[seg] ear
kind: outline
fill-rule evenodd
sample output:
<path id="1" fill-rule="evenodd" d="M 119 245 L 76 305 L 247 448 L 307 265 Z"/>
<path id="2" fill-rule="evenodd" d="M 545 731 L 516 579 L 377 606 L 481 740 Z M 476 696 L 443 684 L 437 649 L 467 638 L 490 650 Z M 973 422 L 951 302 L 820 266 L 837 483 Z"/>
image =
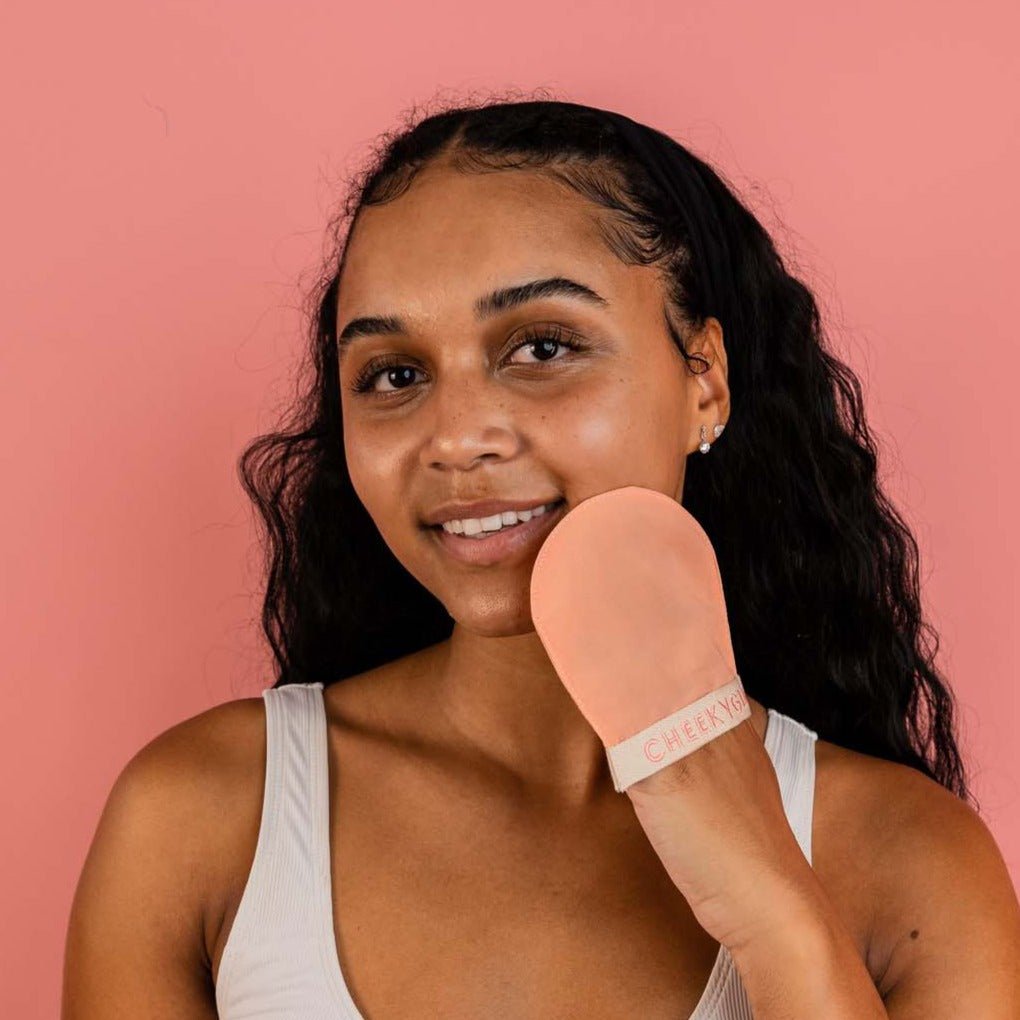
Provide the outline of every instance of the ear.
<path id="1" fill-rule="evenodd" d="M 709 316 L 701 330 L 692 337 L 688 348 L 691 353 L 698 353 L 710 367 L 693 370 L 691 380 L 697 388 L 697 399 L 694 405 L 694 422 L 691 451 L 696 450 L 700 442 L 699 425 L 706 424 L 710 437 L 713 425 L 727 423 L 730 416 L 730 392 L 728 384 L 728 365 L 721 324 L 718 319 Z"/>

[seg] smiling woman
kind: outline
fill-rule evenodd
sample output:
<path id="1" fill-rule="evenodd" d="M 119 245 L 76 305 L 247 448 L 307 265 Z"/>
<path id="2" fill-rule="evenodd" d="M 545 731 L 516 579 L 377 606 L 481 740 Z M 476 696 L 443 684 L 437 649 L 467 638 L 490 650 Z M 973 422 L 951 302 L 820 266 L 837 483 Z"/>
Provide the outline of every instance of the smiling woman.
<path id="1" fill-rule="evenodd" d="M 1020 912 L 1001 854 L 971 801 L 955 735 L 953 695 L 937 668 L 920 604 L 916 542 L 877 483 L 876 453 L 856 376 L 827 349 L 815 300 L 720 174 L 671 137 L 606 110 L 545 99 L 453 107 L 390 134 L 353 186 L 332 229 L 336 244 L 313 296 L 309 384 L 285 422 L 244 451 L 240 474 L 265 523 L 268 574 L 262 621 L 278 667 L 273 687 L 186 721 L 142 750 L 117 781 L 79 887 L 69 940 L 65 1019 L 116 1015 L 243 1018 L 640 1016 L 722 1020 L 787 1016 L 1016 1017 Z M 590 497 L 631 485 L 680 501 L 712 541 L 749 717 L 685 758 L 632 801 L 615 791 L 603 744 L 558 677 L 531 619 L 530 574 L 547 534 Z M 642 678 L 621 675 L 621 690 L 637 690 Z"/>

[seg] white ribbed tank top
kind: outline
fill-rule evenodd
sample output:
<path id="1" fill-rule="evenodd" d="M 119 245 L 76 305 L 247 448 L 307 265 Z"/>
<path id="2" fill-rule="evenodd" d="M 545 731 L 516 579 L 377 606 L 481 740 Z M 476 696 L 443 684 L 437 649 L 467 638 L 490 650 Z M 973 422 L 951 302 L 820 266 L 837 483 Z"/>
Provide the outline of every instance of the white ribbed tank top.
<path id="1" fill-rule="evenodd" d="M 329 835 L 329 797 L 326 717 L 322 682 L 264 689 L 267 736 L 266 774 L 260 826 L 254 858 L 221 960 L 215 991 L 219 1019 L 227 1020 L 365 1020 L 355 1004 L 340 967 L 333 927 Z M 810 864 L 817 733 L 790 717 L 769 708 L 764 744 L 777 773 L 784 808 L 792 830 Z M 690 1020 L 754 1020 L 730 952 L 720 945 L 712 972 Z"/>

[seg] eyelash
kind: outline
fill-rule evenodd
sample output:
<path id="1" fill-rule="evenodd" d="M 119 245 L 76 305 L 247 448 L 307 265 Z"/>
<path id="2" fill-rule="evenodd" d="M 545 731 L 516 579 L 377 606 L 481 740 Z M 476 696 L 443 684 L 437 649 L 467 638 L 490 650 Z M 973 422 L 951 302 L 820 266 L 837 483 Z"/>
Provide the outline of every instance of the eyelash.
<path id="1" fill-rule="evenodd" d="M 581 351 L 585 347 L 567 334 L 558 325 L 537 328 L 526 333 L 525 338 L 510 350 L 511 355 L 521 348 L 547 341 L 555 343 L 572 351 Z M 388 369 L 407 365 L 406 361 L 399 355 L 384 355 L 365 366 L 355 379 L 351 387 L 355 393 L 371 392 L 376 378 Z M 376 392 L 372 395 L 384 398 L 400 394 L 411 387 L 407 386 L 387 391 Z M 563 360 L 549 357 L 546 361 Z M 543 364 L 542 360 L 534 364 Z"/>

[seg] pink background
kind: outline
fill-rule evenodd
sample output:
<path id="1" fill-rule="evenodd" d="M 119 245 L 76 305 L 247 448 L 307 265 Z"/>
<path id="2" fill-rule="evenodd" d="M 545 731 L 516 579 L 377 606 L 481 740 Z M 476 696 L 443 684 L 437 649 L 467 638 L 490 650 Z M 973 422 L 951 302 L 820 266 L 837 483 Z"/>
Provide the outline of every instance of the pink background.
<path id="1" fill-rule="evenodd" d="M 258 693 L 271 679 L 256 627 L 259 552 L 234 464 L 245 441 L 272 422 L 302 342 L 298 312 L 342 178 L 409 106 L 440 96 L 548 86 L 561 98 L 612 107 L 673 133 L 728 174 L 814 288 L 838 345 L 864 380 L 887 487 L 918 534 L 928 615 L 942 636 L 941 661 L 962 704 L 962 741 L 983 810 L 1015 878 L 1020 875 L 1020 765 L 1016 749 L 1017 407 L 1018 234 L 1017 9 L 1013 3 L 690 3 L 485 4 L 169 3 L 33 4 L 7 2 L 0 23 L 4 158 L 3 342 L 0 349 L 5 535 L 3 582 L 4 707 L 0 751 L 4 867 L 0 871 L 3 1016 L 56 1017 L 68 905 L 99 813 L 117 773 L 142 744 L 173 724 L 223 700 Z"/>

